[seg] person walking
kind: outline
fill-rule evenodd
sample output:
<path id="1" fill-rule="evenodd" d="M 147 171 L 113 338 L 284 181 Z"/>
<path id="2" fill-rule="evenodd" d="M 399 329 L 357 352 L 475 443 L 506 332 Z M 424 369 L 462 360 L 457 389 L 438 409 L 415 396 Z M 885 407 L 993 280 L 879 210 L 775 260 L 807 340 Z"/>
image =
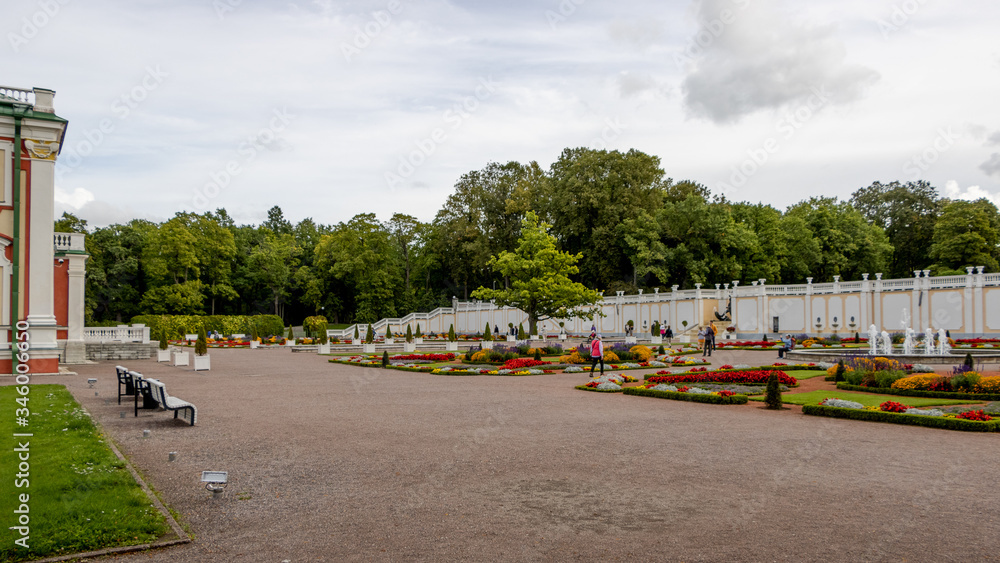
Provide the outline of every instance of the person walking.
<path id="1" fill-rule="evenodd" d="M 591 375 L 592 377 L 596 366 L 600 361 L 600 368 L 601 366 L 600 374 L 604 376 L 604 365 L 603 358 L 604 350 L 602 338 L 601 334 L 597 334 L 595 338 L 590 343 L 590 349 L 592 360 Z"/>
<path id="2" fill-rule="evenodd" d="M 704 333 L 704 344 L 703 357 L 708 356 L 710 357 L 714 348 L 714 338 L 715 334 L 711 327 L 711 326 L 705 328 Z"/>
<path id="3" fill-rule="evenodd" d="M 718 331 L 718 327 L 714 323 L 714 321 L 710 321 L 710 325 L 712 340 L 712 351 L 716 350 L 715 343 Z"/>
<path id="4" fill-rule="evenodd" d="M 669 343 L 671 342 L 674 335 L 672 329 L 670 325 L 667 325 L 666 332 L 666 336 L 668 344 Z"/>

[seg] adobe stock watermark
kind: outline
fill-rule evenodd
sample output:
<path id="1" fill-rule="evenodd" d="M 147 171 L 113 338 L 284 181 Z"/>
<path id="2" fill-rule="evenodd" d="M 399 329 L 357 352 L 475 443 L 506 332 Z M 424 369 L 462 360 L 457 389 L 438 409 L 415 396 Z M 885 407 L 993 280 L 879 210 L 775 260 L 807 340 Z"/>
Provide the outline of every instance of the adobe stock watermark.
<path id="1" fill-rule="evenodd" d="M 605 125 L 600 135 L 593 138 L 588 145 L 591 149 L 598 151 L 607 149 L 611 143 L 618 139 L 625 130 L 625 128 L 618 117 L 605 119 Z"/>
<path id="2" fill-rule="evenodd" d="M 57 160 L 56 169 L 57 174 L 67 174 L 81 165 L 86 157 L 93 153 L 117 129 L 117 123 L 126 119 L 149 97 L 150 93 L 158 89 L 169 75 L 161 69 L 160 65 L 146 67 L 146 72 L 142 79 L 132 88 L 113 100 L 110 105 L 110 111 L 116 117 L 118 121 L 108 118 L 102 119 L 96 128 L 87 129 L 82 132 L 83 139 L 63 148 L 61 157 Z"/>
<path id="3" fill-rule="evenodd" d="M 876 23 L 883 39 L 888 40 L 892 34 L 897 32 L 909 24 L 911 19 L 927 2 L 927 0 L 904 0 L 903 2 L 893 5 L 891 12 L 888 18 L 879 18 Z"/>
<path id="4" fill-rule="evenodd" d="M 927 171 L 938 159 L 954 145 L 958 135 L 953 132 L 950 127 L 938 129 L 937 134 L 930 145 L 904 162 L 903 167 L 903 172 L 908 175 L 911 180 L 916 180 L 920 178 L 923 172 Z"/>
<path id="5" fill-rule="evenodd" d="M 559 24 L 564 22 L 577 11 L 578 7 L 586 3 L 586 0 L 561 0 L 555 10 L 546 10 L 545 16 L 551 28 L 555 30 Z"/>
<path id="6" fill-rule="evenodd" d="M 681 53 L 674 53 L 673 58 L 678 70 L 684 71 L 687 66 L 694 63 L 694 59 L 704 54 L 705 50 L 723 35 L 727 27 L 735 22 L 738 14 L 729 8 L 724 8 L 719 13 L 717 17 L 701 22 L 701 28 L 688 42 Z M 730 0 L 739 10 L 745 10 L 750 4 L 750 0 Z"/>
<path id="7" fill-rule="evenodd" d="M 354 26 L 355 34 L 350 43 L 346 42 L 341 42 L 341 51 L 347 63 L 352 63 L 354 57 L 361 54 L 392 22 L 394 17 L 402 12 L 403 6 L 399 0 L 390 0 L 387 4 L 385 10 L 381 10 L 371 13 L 371 19 L 362 26 Z"/>
<path id="8" fill-rule="evenodd" d="M 487 100 L 495 94 L 497 86 L 493 81 L 492 76 L 480 79 L 472 94 L 466 96 L 443 112 L 442 119 L 448 127 L 436 127 L 425 137 L 414 141 L 414 149 L 407 154 L 399 157 L 396 169 L 385 171 L 384 177 L 389 188 L 394 189 L 402 185 L 405 179 L 409 178 L 432 156 L 436 153 L 438 147 L 449 139 L 449 132 L 456 132 L 480 108 L 483 102 Z"/>
<path id="9" fill-rule="evenodd" d="M 242 5 L 243 0 L 213 0 L 212 6 L 216 14 L 220 21 L 224 20 L 226 14 L 233 12 Z"/>
<path id="10" fill-rule="evenodd" d="M 821 87 L 812 87 L 810 96 L 794 110 L 789 110 L 776 122 L 775 127 L 776 134 L 765 139 L 759 147 L 749 148 L 747 152 L 747 158 L 740 163 L 732 167 L 729 182 L 719 182 L 716 189 L 724 195 L 733 193 L 737 189 L 742 187 L 769 161 L 771 156 L 780 151 L 782 139 L 786 141 L 790 139 L 825 106 L 829 103 L 830 95 Z"/>
<path id="11" fill-rule="evenodd" d="M 8 32 L 8 40 L 14 53 L 19 53 L 22 47 L 28 44 L 30 40 L 34 38 L 62 11 L 62 7 L 69 4 L 71 0 L 37 0 L 38 10 L 29 16 L 23 17 L 16 32 Z"/>
<path id="12" fill-rule="evenodd" d="M 236 178 L 244 172 L 247 165 L 257 158 L 259 151 L 267 148 L 278 139 L 278 134 L 286 129 L 296 116 L 284 108 L 272 110 L 272 115 L 267 126 L 260 129 L 253 135 L 249 136 L 236 147 L 235 151 L 238 158 L 231 159 L 220 169 L 209 174 L 210 181 L 201 188 L 195 190 L 192 201 L 193 207 L 199 210 L 209 210 L 211 201 L 218 197 L 232 182 Z"/>

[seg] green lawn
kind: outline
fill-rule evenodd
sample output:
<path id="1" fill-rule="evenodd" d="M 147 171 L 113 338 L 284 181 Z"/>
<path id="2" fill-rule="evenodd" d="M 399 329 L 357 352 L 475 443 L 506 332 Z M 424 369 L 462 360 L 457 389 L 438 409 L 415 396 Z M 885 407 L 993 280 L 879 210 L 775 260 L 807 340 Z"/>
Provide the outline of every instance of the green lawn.
<path id="1" fill-rule="evenodd" d="M 835 398 L 857 402 L 867 406 L 877 406 L 886 401 L 894 401 L 912 407 L 917 407 L 964 404 L 979 404 L 974 401 L 930 398 L 877 395 L 837 390 L 819 390 L 803 393 L 784 393 L 782 399 L 785 404 L 814 405 L 827 398 Z M 763 396 L 759 397 L 751 397 L 750 400 L 763 401 Z"/>
<path id="2" fill-rule="evenodd" d="M 14 428 L 3 439 L 2 471 L 5 477 L 4 494 L 0 495 L 0 513 L 5 522 L 0 529 L 0 561 L 10 562 L 155 541 L 169 531 L 162 514 L 156 510 L 126 467 L 109 448 L 93 423 L 62 385 L 30 385 L 26 402 L 14 386 L 0 387 L 0 416 L 6 428 Z M 14 543 L 22 534 L 7 527 L 15 525 L 14 510 L 19 508 L 21 494 L 28 494 L 29 535 L 26 549 Z M 28 487 L 16 487 L 19 461 L 15 455 L 26 455 Z M 28 426 L 14 426 L 17 416 L 29 419 Z M 32 437 L 13 437 L 11 433 L 32 433 Z M 12 454 L 25 443 L 28 452 Z M 14 411 L 27 407 L 29 414 Z"/>
<path id="3" fill-rule="evenodd" d="M 803 380 L 826 375 L 826 372 L 823 370 L 784 370 L 786 374 L 799 380 Z"/>

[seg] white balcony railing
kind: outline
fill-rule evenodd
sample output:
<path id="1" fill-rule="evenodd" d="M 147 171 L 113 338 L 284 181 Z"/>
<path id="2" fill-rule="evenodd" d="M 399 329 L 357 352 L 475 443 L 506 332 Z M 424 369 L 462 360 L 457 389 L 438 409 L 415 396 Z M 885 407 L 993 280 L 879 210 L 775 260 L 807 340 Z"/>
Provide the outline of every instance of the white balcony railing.
<path id="1" fill-rule="evenodd" d="M 55 250 L 65 252 L 69 251 L 76 252 L 85 252 L 85 234 L 81 233 L 54 233 L 54 246 Z"/>
<path id="2" fill-rule="evenodd" d="M 0 96 L 13 101 L 33 105 L 35 101 L 35 95 L 33 89 L 27 89 L 3 86 L 0 86 Z"/>
<path id="3" fill-rule="evenodd" d="M 117 327 L 88 327 L 84 328 L 84 340 L 87 342 L 119 342 L 150 343 L 150 331 L 149 327 L 139 325 L 129 326 L 121 325 Z"/>

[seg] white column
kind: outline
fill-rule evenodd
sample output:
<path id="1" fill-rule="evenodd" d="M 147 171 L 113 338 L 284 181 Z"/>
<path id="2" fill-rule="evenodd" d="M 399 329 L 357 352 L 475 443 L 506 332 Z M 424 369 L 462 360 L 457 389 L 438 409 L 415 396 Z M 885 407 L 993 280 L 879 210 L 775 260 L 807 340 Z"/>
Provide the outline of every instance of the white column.
<path id="1" fill-rule="evenodd" d="M 876 326 L 878 331 L 885 330 L 882 321 L 882 280 L 881 282 L 882 273 L 875 273 L 876 277 L 874 291 L 874 299 L 873 303 L 874 309 L 873 322 Z"/>
<path id="2" fill-rule="evenodd" d="M 970 266 L 966 268 L 967 272 L 966 281 L 966 285 L 963 292 L 963 303 L 964 315 L 962 332 L 970 333 L 974 330 L 973 319 L 974 311 L 973 296 L 974 278 L 973 274 L 974 268 Z"/>
<path id="3" fill-rule="evenodd" d="M 806 293 L 804 307 L 804 333 L 808 334 L 808 333 L 813 325 L 812 318 L 812 308 L 813 294 L 812 277 L 807 277 Z"/>
<path id="4" fill-rule="evenodd" d="M 54 233 L 53 229 L 54 213 L 54 161 L 32 160 L 31 165 L 31 179 L 28 191 L 30 204 L 28 239 L 28 250 L 26 279 L 28 289 L 27 318 L 32 349 L 43 350 L 57 348 L 56 319 L 54 313 Z"/>
<path id="5" fill-rule="evenodd" d="M 974 295 L 974 305 L 973 310 L 975 314 L 974 317 L 975 324 L 974 331 L 976 335 L 981 335 L 984 331 L 985 304 L 983 298 L 983 289 L 984 281 L 983 266 L 977 266 L 977 272 L 975 276 Z"/>

